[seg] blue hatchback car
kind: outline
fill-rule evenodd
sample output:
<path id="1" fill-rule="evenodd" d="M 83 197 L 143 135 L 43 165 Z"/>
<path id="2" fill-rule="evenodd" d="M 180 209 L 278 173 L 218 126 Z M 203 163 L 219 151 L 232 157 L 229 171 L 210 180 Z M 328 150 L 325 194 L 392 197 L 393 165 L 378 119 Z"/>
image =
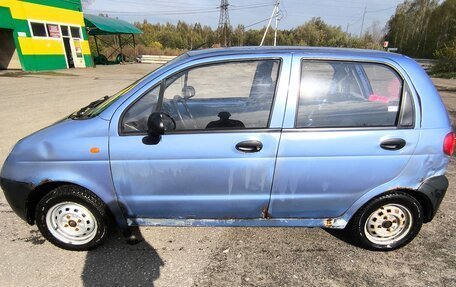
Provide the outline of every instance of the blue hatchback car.
<path id="1" fill-rule="evenodd" d="M 393 250 L 411 242 L 423 224 L 432 220 L 449 185 L 445 173 L 454 148 L 455 139 L 447 112 L 439 95 L 427 75 L 415 61 L 402 55 L 376 51 L 326 48 L 268 47 L 244 47 L 193 51 L 186 53 L 134 83 L 117 94 L 91 103 L 58 122 L 19 141 L 5 161 L 1 174 L 1 186 L 12 209 L 29 224 L 36 224 L 44 236 L 55 245 L 70 250 L 89 250 L 101 244 L 114 226 L 125 228 L 140 225 L 165 226 L 292 226 L 346 229 L 357 244 L 372 250 Z"/>

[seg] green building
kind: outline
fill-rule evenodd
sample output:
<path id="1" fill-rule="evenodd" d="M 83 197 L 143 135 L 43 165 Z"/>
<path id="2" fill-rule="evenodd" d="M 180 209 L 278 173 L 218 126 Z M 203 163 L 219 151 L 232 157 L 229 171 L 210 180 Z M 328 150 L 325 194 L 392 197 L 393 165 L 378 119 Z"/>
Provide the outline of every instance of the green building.
<path id="1" fill-rule="evenodd" d="M 87 67 L 93 65 L 80 0 L 0 0 L 0 69 L 21 69 L 25 71 L 31 71 Z"/>

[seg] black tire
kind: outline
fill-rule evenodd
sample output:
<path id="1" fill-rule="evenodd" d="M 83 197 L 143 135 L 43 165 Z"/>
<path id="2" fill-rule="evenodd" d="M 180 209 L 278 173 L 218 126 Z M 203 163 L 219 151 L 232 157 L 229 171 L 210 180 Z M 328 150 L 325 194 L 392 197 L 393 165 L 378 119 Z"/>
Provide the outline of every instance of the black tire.
<path id="1" fill-rule="evenodd" d="M 63 249 L 75 251 L 84 251 L 94 249 L 103 243 L 106 239 L 110 231 L 111 221 L 106 205 L 96 196 L 88 190 L 72 185 L 64 185 L 53 190 L 42 198 L 37 205 L 35 216 L 37 226 L 44 237 L 53 244 Z M 57 229 L 47 225 L 55 225 Z"/>
<path id="2" fill-rule="evenodd" d="M 419 232 L 423 223 L 423 211 L 422 207 L 418 201 L 407 193 L 401 192 L 393 192 L 374 198 L 359 210 L 357 212 L 350 221 L 347 227 L 347 231 L 352 238 L 355 244 L 370 250 L 381 251 L 391 251 L 402 247 L 412 241 Z M 369 220 L 369 224 L 365 223 Z M 393 236 L 396 231 L 398 233 Z"/>

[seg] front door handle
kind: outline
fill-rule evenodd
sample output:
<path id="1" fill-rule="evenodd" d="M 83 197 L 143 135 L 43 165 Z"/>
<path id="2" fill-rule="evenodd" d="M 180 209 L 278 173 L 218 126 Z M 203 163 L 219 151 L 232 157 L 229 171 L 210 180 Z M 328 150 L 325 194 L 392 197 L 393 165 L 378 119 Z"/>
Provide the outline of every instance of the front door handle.
<path id="1" fill-rule="evenodd" d="M 259 141 L 255 140 L 246 140 L 248 141 L 243 141 L 237 144 L 236 147 L 237 150 L 242 152 L 249 153 L 258 152 L 263 148 L 263 144 Z"/>
<path id="2" fill-rule="evenodd" d="M 393 139 L 388 139 L 381 142 L 380 147 L 386 150 L 399 150 L 403 148 L 406 144 L 406 142 L 404 139 L 398 138 L 391 138 Z"/>

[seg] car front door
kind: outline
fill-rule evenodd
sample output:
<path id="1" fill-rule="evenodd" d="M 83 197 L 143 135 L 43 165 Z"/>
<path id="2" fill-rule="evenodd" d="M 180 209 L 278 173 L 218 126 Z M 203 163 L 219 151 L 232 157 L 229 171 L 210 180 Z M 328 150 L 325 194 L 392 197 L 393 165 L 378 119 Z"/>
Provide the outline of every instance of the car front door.
<path id="1" fill-rule="evenodd" d="M 259 218 L 269 202 L 273 175 L 285 105 L 291 57 L 272 58 L 268 56 L 259 60 L 243 57 L 205 60 L 174 69 L 158 80 L 151 82 L 134 101 L 128 100 L 113 117 L 110 129 L 110 155 L 112 174 L 119 202 L 124 206 L 129 218 Z M 175 122 L 175 129 L 166 131 L 157 144 L 143 144 L 147 129 L 147 119 L 151 112 L 160 112 L 169 115 Z"/>
<path id="2" fill-rule="evenodd" d="M 371 59 L 364 62 L 348 59 L 330 60 L 312 59 L 294 56 L 289 96 L 279 150 L 271 198 L 270 213 L 271 217 L 331 218 L 340 216 L 361 197 L 370 191 L 377 189 L 384 192 L 406 182 L 396 181 L 410 159 L 418 142 L 419 134 L 415 128 L 416 118 L 412 103 L 412 95 L 401 75 L 387 63 L 373 63 Z"/>

